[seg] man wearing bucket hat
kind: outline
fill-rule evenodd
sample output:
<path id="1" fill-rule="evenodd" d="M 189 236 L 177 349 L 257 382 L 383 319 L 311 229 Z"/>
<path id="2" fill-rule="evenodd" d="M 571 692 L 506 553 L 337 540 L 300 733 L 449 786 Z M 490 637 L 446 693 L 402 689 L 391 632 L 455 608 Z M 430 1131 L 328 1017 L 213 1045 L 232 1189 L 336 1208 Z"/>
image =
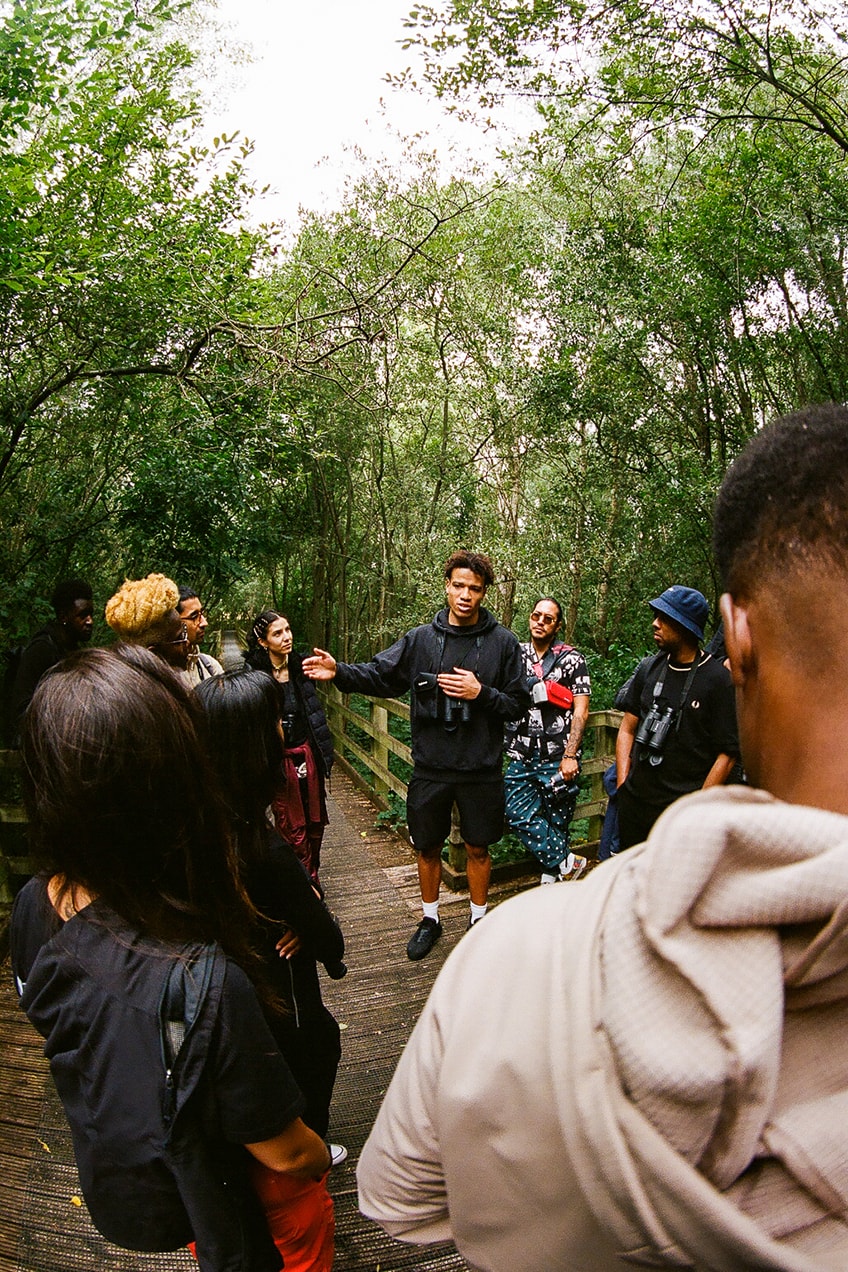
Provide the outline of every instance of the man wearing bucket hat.
<path id="1" fill-rule="evenodd" d="M 661 812 L 684 793 L 725 783 L 739 754 L 734 697 L 730 674 L 720 661 L 701 649 L 709 608 L 705 596 L 695 589 L 675 584 L 651 601 L 653 638 L 659 652 L 642 661 L 627 691 L 616 750 L 620 836 L 622 850 L 644 840 Z"/>

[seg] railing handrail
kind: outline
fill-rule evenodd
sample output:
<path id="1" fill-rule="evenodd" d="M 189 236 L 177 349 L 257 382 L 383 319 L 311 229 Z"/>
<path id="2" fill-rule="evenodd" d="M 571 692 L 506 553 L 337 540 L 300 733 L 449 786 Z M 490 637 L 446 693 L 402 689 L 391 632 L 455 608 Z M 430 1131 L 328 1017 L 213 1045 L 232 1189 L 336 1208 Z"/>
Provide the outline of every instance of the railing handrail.
<path id="1" fill-rule="evenodd" d="M 412 767 L 410 746 L 391 735 L 387 719 L 392 716 L 408 722 L 410 718 L 409 704 L 394 698 L 375 698 L 359 694 L 354 696 L 367 700 L 369 715 L 364 715 L 350 707 L 349 700 L 352 695 L 344 695 L 334 685 L 320 686 L 328 722 L 340 765 L 379 809 L 387 809 L 389 790 L 405 801 L 407 784 L 390 769 L 389 755 L 394 755 Z M 603 773 L 614 758 L 615 737 L 623 714 L 615 709 L 589 712 L 585 737 L 592 742 L 592 755 L 582 762 L 582 775 L 590 780 L 590 797 L 579 802 L 575 810 L 575 820 L 589 818 L 589 833 L 585 842 L 590 848 L 598 842 L 607 800 L 602 781 Z M 350 736 L 345 727 L 348 723 L 353 725 L 371 740 L 370 751 Z M 345 755 L 346 750 L 359 761 L 371 776 L 370 782 L 363 778 Z"/>

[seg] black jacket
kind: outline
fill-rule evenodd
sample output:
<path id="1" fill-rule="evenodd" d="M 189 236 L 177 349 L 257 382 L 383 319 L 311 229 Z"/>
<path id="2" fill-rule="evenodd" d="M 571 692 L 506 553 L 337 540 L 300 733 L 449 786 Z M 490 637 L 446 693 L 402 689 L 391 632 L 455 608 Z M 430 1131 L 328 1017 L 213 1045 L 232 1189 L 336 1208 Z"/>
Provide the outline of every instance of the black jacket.
<path id="1" fill-rule="evenodd" d="M 447 608 L 439 612 L 431 623 L 414 628 L 366 664 L 337 664 L 335 683 L 342 692 L 358 692 L 379 697 L 398 696 L 412 689 L 411 704 L 412 756 L 417 776 L 440 781 L 492 781 L 501 779 L 505 721 L 521 717 L 530 704 L 518 640 L 485 609 L 481 609 L 478 623 L 467 627 L 451 626 Z M 451 671 L 455 666 L 473 671 L 483 686 L 479 696 L 468 704 L 470 720 L 451 726 L 445 720 L 443 694 L 431 688 L 413 689 L 419 674 Z"/>
<path id="2" fill-rule="evenodd" d="M 323 708 L 313 683 L 304 676 L 302 668 L 303 656 L 293 651 L 288 656 L 289 678 L 306 722 L 309 741 L 324 778 L 329 777 L 334 759 L 334 748 L 332 738 Z M 272 674 L 272 666 L 266 650 L 261 648 L 244 656 L 247 665 L 257 670 L 262 670 Z"/>
<path id="3" fill-rule="evenodd" d="M 248 867 L 246 882 L 251 901 L 266 919 L 267 947 L 264 952 L 270 977 L 289 1014 L 287 1022 L 294 1026 L 324 1012 L 316 962 L 338 964 L 344 955 L 344 940 L 341 930 L 326 906 L 319 898 L 294 850 L 274 832 L 269 832 L 269 844 L 265 859 Z M 290 961 L 281 960 L 274 947 L 279 935 L 279 924 L 289 925 L 301 938 L 301 950 Z"/>
<path id="4" fill-rule="evenodd" d="M 337 966 L 344 955 L 344 937 L 330 912 L 316 894 L 303 867 L 292 848 L 271 831 L 265 859 L 250 865 L 245 878 L 250 899 L 262 915 L 265 938 L 263 953 L 270 981 L 286 1007 L 284 1013 L 268 1018 L 269 1027 L 307 1102 L 303 1120 L 322 1137 L 327 1134 L 330 1101 L 341 1052 L 339 1025 L 323 1002 L 316 962 Z M 299 935 L 302 948 L 289 960 L 281 959 L 275 947 L 284 923 Z"/>
<path id="5" fill-rule="evenodd" d="M 20 720 L 27 708 L 39 681 L 46 672 L 64 658 L 68 651 L 61 639 L 62 628 L 58 622 L 52 622 L 36 632 L 22 652 L 12 691 L 11 706 L 11 716 L 17 730 Z"/>

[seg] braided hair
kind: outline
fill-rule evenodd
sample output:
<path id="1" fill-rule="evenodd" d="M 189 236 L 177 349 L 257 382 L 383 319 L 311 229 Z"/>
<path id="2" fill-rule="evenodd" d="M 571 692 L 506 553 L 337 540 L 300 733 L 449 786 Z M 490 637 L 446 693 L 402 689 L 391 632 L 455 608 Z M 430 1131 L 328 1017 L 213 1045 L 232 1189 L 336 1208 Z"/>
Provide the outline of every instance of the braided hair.
<path id="1" fill-rule="evenodd" d="M 268 650 L 259 643 L 265 638 L 268 628 L 275 622 L 284 616 L 272 609 L 267 609 L 260 612 L 253 621 L 248 638 L 248 647 L 244 654 L 245 663 L 251 667 L 258 670 L 271 671 L 271 662 Z"/>

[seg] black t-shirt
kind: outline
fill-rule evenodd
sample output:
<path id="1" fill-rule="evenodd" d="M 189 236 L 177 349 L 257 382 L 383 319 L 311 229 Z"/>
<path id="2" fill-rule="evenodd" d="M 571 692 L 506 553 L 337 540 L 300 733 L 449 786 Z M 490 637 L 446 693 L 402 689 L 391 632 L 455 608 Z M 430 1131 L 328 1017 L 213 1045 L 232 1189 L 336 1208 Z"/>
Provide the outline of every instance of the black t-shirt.
<path id="1" fill-rule="evenodd" d="M 734 692 L 730 674 L 720 661 L 705 653 L 700 653 L 678 724 L 678 713 L 690 666 L 674 664 L 666 654 L 659 654 L 640 663 L 626 694 L 622 709 L 640 718 L 640 724 L 655 704 L 660 710 L 669 705 L 675 713 L 659 763 L 654 762 L 658 753 L 634 743 L 631 767 L 626 786 L 631 795 L 645 802 L 664 806 L 683 794 L 699 789 L 719 754 L 739 755 Z M 655 687 L 663 679 L 661 692 L 655 698 Z"/>
<path id="2" fill-rule="evenodd" d="M 243 1145 L 274 1138 L 303 1112 L 304 1101 L 267 1026 L 254 990 L 243 971 L 219 951 L 220 971 L 180 1052 L 181 1083 L 173 1127 L 169 1130 L 164 1114 L 165 1075 L 160 1042 L 159 1007 L 164 981 L 179 951 L 134 932 L 111 910 L 95 901 L 65 923 L 58 923 L 47 896 L 44 879 L 31 879 L 16 899 L 12 920 L 12 968 L 25 1012 L 45 1039 L 45 1052 L 70 1125 L 82 1189 L 96 1228 L 112 1242 L 136 1250 L 175 1249 L 196 1237 L 201 1268 L 229 1267 L 220 1251 L 243 1241 L 244 1207 L 250 1204 Z M 255 1270 L 280 1266 L 273 1246 L 260 1249 L 243 1266 Z"/>

